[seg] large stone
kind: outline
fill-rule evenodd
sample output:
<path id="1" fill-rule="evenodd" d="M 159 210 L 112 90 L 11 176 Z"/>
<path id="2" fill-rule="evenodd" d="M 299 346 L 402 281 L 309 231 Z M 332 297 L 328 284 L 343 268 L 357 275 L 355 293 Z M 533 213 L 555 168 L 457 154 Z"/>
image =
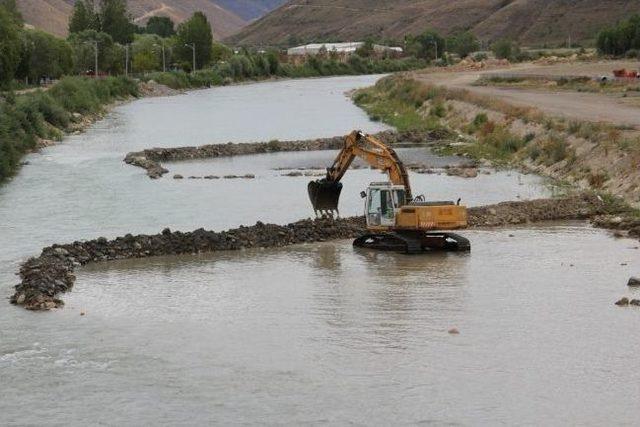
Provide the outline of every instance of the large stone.
<path id="1" fill-rule="evenodd" d="M 630 287 L 640 287 L 640 278 L 636 277 L 631 277 L 628 281 L 627 285 Z"/>

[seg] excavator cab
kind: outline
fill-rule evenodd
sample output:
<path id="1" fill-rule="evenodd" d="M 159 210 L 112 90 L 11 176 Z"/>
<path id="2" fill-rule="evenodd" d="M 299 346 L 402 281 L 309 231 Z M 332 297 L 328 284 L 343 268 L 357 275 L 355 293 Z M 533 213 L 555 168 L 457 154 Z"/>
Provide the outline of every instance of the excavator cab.
<path id="1" fill-rule="evenodd" d="M 370 185 L 364 194 L 366 199 L 365 204 L 365 215 L 368 227 L 373 228 L 384 228 L 393 227 L 396 223 L 396 215 L 399 209 L 406 204 L 406 191 L 404 187 L 386 182 L 377 182 Z"/>

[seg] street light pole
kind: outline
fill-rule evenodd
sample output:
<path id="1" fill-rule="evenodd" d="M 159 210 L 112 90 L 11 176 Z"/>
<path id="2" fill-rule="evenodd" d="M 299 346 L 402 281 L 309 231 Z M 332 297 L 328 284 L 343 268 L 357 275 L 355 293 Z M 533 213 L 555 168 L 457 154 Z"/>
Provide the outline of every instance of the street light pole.
<path id="1" fill-rule="evenodd" d="M 97 80 L 98 76 L 98 42 L 97 40 L 95 41 L 86 41 L 85 44 L 92 44 L 94 47 L 94 58 L 95 62 L 94 67 L 94 76 Z"/>
<path id="2" fill-rule="evenodd" d="M 166 63 L 165 48 L 165 44 L 163 39 L 161 43 L 162 56 L 163 72 L 166 72 Z M 159 45 L 158 44 L 154 44 L 154 47 L 159 47 Z"/>
<path id="3" fill-rule="evenodd" d="M 94 41 L 95 51 L 95 78 L 98 79 L 98 42 L 96 41 Z"/>
<path id="4" fill-rule="evenodd" d="M 162 42 L 162 50 L 163 68 L 163 72 L 166 72 L 166 63 L 165 48 L 165 44 L 163 39 Z"/>
<path id="5" fill-rule="evenodd" d="M 129 44 L 125 45 L 125 76 L 128 77 L 129 61 Z"/>
<path id="6" fill-rule="evenodd" d="M 192 73 L 196 71 L 196 52 L 195 43 L 191 43 L 193 44 L 185 44 L 186 47 L 190 47 L 192 49 L 193 55 L 193 64 Z"/>

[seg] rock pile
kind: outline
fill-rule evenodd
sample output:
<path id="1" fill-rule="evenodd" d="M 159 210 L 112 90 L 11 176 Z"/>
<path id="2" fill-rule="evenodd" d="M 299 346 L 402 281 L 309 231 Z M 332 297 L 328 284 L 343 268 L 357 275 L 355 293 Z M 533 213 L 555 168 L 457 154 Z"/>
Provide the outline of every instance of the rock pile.
<path id="1" fill-rule="evenodd" d="M 164 230 L 160 234 L 134 236 L 130 234 L 109 241 L 103 237 L 93 240 L 53 246 L 44 249 L 39 257 L 30 259 L 23 264 L 20 270 L 21 283 L 16 286 L 14 295 L 10 299 L 11 303 L 19 305 L 31 310 L 46 310 L 62 306 L 63 302 L 56 296 L 71 289 L 75 281 L 74 268 L 93 262 L 167 255 L 192 254 L 207 252 L 237 250 L 260 247 L 269 248 L 305 243 L 354 238 L 362 234 L 366 230 L 364 217 L 353 218 L 304 220 L 282 226 L 258 222 L 257 225 L 218 232 L 201 229 L 191 232 Z M 473 227 L 506 225 L 548 220 L 571 219 L 583 219 L 607 212 L 606 205 L 595 196 L 575 196 L 570 198 L 502 203 L 490 206 L 469 208 L 469 224 Z"/>
<path id="2" fill-rule="evenodd" d="M 620 306 L 640 306 L 640 299 L 631 299 L 624 297 L 615 302 L 615 305 Z M 640 287 L 640 278 L 636 277 L 631 277 L 626 285 L 630 288 L 635 288 Z"/>
<path id="3" fill-rule="evenodd" d="M 62 306 L 63 302 L 55 296 L 71 289 L 75 281 L 74 268 L 93 262 L 138 258 L 165 255 L 192 254 L 207 252 L 236 250 L 258 247 L 272 248 L 301 243 L 353 238 L 362 233 L 365 227 L 363 218 L 305 220 L 283 226 L 261 223 L 251 226 L 220 232 L 207 231 L 203 229 L 184 233 L 167 229 L 156 235 L 142 235 L 134 236 L 130 234 L 110 241 L 103 237 L 93 240 L 63 245 L 55 245 L 45 248 L 38 258 L 32 258 L 23 264 L 20 270 L 21 281 L 10 301 L 31 310 L 46 310 Z"/>
<path id="4" fill-rule="evenodd" d="M 125 159 L 125 162 L 134 166 L 140 167 L 146 170 L 148 176 L 152 179 L 156 179 L 161 178 L 165 174 L 169 172 L 166 168 L 162 167 L 161 164 L 155 161 L 141 155 L 131 155 L 135 153 L 129 153 Z"/>
<path id="5" fill-rule="evenodd" d="M 627 213 L 603 215 L 594 218 L 593 223 L 596 227 L 622 231 L 626 231 L 630 237 L 640 238 L 640 218 L 634 212 L 629 212 Z"/>
<path id="6" fill-rule="evenodd" d="M 468 221 L 471 227 L 491 227 L 555 220 L 589 219 L 602 214 L 610 213 L 611 207 L 594 195 L 588 194 L 582 194 L 563 198 L 531 200 L 532 201 L 504 202 L 496 205 L 470 208 Z"/>
<path id="7" fill-rule="evenodd" d="M 156 179 L 169 172 L 161 164 L 161 162 L 212 158 L 278 152 L 307 151 L 336 150 L 342 147 L 344 142 L 344 136 L 293 141 L 278 141 L 247 143 L 212 144 L 195 147 L 158 148 L 147 149 L 142 151 L 128 153 L 124 158 L 125 163 L 145 169 L 149 178 Z M 386 144 L 407 143 L 423 143 L 435 140 L 438 135 L 427 132 L 410 131 L 406 132 L 385 131 L 374 135 Z"/>

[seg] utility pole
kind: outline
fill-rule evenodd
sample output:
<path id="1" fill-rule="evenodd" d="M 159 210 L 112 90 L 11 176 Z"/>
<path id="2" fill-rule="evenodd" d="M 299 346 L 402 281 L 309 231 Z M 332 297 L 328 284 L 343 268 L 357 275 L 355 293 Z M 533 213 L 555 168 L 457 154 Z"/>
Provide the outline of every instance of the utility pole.
<path id="1" fill-rule="evenodd" d="M 129 44 L 125 45 L 125 76 L 128 77 L 129 63 Z"/>
<path id="2" fill-rule="evenodd" d="M 155 47 L 161 47 L 162 53 L 163 72 L 166 72 L 166 65 L 165 46 L 164 39 L 163 39 L 160 46 L 158 44 L 154 44 L 154 48 Z"/>
<path id="3" fill-rule="evenodd" d="M 88 44 L 92 44 L 94 47 L 94 57 L 95 61 L 94 66 L 94 76 L 96 80 L 98 77 L 98 53 L 99 55 L 98 48 L 98 40 L 90 42 L 88 41 L 84 43 Z"/>
<path id="4" fill-rule="evenodd" d="M 162 41 L 162 52 L 163 68 L 163 72 L 166 72 L 166 60 L 165 51 L 165 47 L 164 38 Z"/>
<path id="5" fill-rule="evenodd" d="M 437 62 L 438 60 L 438 45 L 437 41 L 434 40 L 433 43 L 435 47 L 435 58 Z"/>
<path id="6" fill-rule="evenodd" d="M 196 70 L 196 50 L 195 43 L 191 43 L 193 44 L 185 44 L 185 46 L 191 48 L 193 53 L 193 65 L 192 72 L 193 74 Z"/>

